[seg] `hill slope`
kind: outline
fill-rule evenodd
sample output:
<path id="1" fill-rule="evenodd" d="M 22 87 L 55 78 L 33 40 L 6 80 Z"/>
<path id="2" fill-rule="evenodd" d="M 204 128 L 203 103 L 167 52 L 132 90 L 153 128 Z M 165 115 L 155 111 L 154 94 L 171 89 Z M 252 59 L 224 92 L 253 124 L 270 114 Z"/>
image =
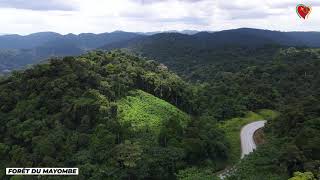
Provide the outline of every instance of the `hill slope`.
<path id="1" fill-rule="evenodd" d="M 261 63 L 270 62 L 280 47 L 297 46 L 311 46 L 320 47 L 320 43 L 316 43 L 319 33 L 313 32 L 284 32 L 263 30 L 255 29 L 243 28 L 239 29 L 222 31 L 212 33 L 202 32 L 192 35 L 188 35 L 176 33 L 166 33 L 156 34 L 151 36 L 139 37 L 130 40 L 110 44 L 103 47 L 105 49 L 124 48 L 134 53 L 157 60 L 159 62 L 163 63 L 180 75 L 188 77 L 193 76 L 193 79 L 205 79 L 205 77 L 197 77 L 196 69 L 207 69 L 215 67 L 215 70 L 208 70 L 208 74 L 219 70 L 218 67 L 223 67 L 225 63 L 240 64 L 227 71 L 234 71 L 244 67 L 252 62 L 257 62 Z M 195 72 L 190 75 L 190 71 Z"/>
<path id="2" fill-rule="evenodd" d="M 180 45 L 188 46 L 192 46 L 196 48 L 205 49 L 216 47 L 224 47 L 228 46 L 237 47 L 259 47 L 270 44 L 275 44 L 283 46 L 299 46 L 320 47 L 320 44 L 318 40 L 320 32 L 286 32 L 274 31 L 258 29 L 244 28 L 238 29 L 226 30 L 214 32 L 200 32 L 193 34 L 189 35 L 180 33 L 173 32 L 169 33 L 161 33 L 155 34 L 151 36 L 144 36 L 129 40 L 106 45 L 103 47 L 107 49 L 112 48 L 128 47 L 132 48 L 140 46 L 145 46 L 150 45 L 154 43 L 164 45 L 163 42 L 170 46 L 170 43 L 175 42 Z"/>
<path id="3" fill-rule="evenodd" d="M 161 179 L 174 179 L 179 170 L 198 165 L 210 161 L 213 168 L 217 168 L 220 162 L 226 158 L 227 145 L 222 134 L 213 122 L 208 121 L 206 126 L 201 125 L 204 120 L 190 119 L 186 114 L 179 110 L 175 106 L 183 110 L 193 109 L 193 105 L 190 101 L 190 87 L 176 75 L 162 68 L 160 64 L 123 53 L 119 51 L 106 53 L 98 51 L 89 53 L 79 57 L 66 57 L 62 59 L 54 59 L 45 64 L 38 65 L 27 70 L 14 73 L 0 82 L 0 167 L 78 167 L 80 170 L 79 179 Z M 160 125 L 156 131 L 149 131 L 146 127 L 155 123 Z M 0 172 L 0 178 L 5 179 L 4 173 Z M 142 129 L 136 132 L 137 123 Z M 192 146 L 198 146 L 198 151 L 193 150 Z M 131 94 L 127 92 L 135 92 L 138 94 Z"/>
<path id="4" fill-rule="evenodd" d="M 212 57 L 217 55 L 216 50 L 221 51 L 226 48 L 260 48 L 267 45 L 288 46 L 299 46 L 320 47 L 319 32 L 285 32 L 273 31 L 245 28 L 229 30 L 216 32 L 180 33 L 175 32 L 154 34 L 151 36 L 146 36 L 139 33 L 133 33 L 118 31 L 110 33 L 95 34 L 89 33 L 85 33 L 77 35 L 72 34 L 62 35 L 51 32 L 45 32 L 32 34 L 27 36 L 13 35 L 6 35 L 0 36 L 0 73 L 22 68 L 29 64 L 39 63 L 40 61 L 52 56 L 57 56 L 78 55 L 90 50 L 98 48 L 107 49 L 122 48 L 126 48 L 137 53 L 166 63 L 174 68 L 179 64 L 189 63 L 180 69 L 188 68 L 188 66 L 193 65 L 199 62 L 212 61 Z M 229 54 L 229 51 L 224 54 Z"/>
<path id="5" fill-rule="evenodd" d="M 121 123 L 127 123 L 131 124 L 133 130 L 137 132 L 147 130 L 145 131 L 150 131 L 154 134 L 159 135 L 160 131 L 164 126 L 166 122 L 173 118 L 177 119 L 181 127 L 185 128 L 190 120 L 190 117 L 183 112 L 178 109 L 174 106 L 170 104 L 165 101 L 155 97 L 149 94 L 139 90 L 140 91 L 136 91 L 130 92 L 130 95 L 122 99 L 118 102 L 119 114 L 119 118 Z"/>

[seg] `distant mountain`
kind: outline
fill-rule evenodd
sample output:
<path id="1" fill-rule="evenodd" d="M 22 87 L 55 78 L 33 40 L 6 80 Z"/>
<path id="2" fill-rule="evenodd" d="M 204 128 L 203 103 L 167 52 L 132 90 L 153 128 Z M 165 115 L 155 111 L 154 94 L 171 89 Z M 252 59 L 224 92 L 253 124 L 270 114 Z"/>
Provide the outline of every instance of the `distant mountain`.
<path id="1" fill-rule="evenodd" d="M 288 32 L 287 34 L 290 36 L 295 38 L 298 39 L 304 43 L 304 45 L 305 45 L 309 47 L 320 47 L 320 32 Z"/>
<path id="2" fill-rule="evenodd" d="M 25 36 L 18 35 L 14 34 L 10 35 L 6 35 L 0 36 L 0 48 L 3 49 L 30 49 L 40 45 L 44 43 L 55 39 L 61 36 L 60 34 L 51 32 L 42 32 L 40 33 L 36 33 Z"/>
<path id="3" fill-rule="evenodd" d="M 78 55 L 83 53 L 89 50 L 95 49 L 99 47 L 113 43 L 125 41 L 135 38 L 143 36 L 138 34 L 134 33 L 120 31 L 116 31 L 111 33 L 94 34 L 90 33 L 85 33 L 77 35 L 73 34 L 62 35 L 57 33 L 51 32 L 43 32 L 31 34 L 26 36 L 16 35 L 6 35 L 0 36 L 0 73 L 6 72 L 10 72 L 12 70 L 22 68 L 29 64 L 34 64 L 53 56 L 63 56 Z"/>
<path id="4" fill-rule="evenodd" d="M 176 33 L 185 34 L 192 35 L 200 32 L 202 31 L 192 30 L 184 30 L 180 31 L 174 30 L 170 30 L 168 31 L 161 31 L 145 32 L 137 32 L 138 34 L 147 35 L 153 35 L 163 33 Z"/>
<path id="5" fill-rule="evenodd" d="M 245 28 L 215 32 L 200 32 L 192 30 L 159 32 L 140 33 L 136 33 L 117 31 L 110 33 L 103 33 L 99 34 L 85 33 L 77 35 L 73 34 L 62 35 L 54 32 L 43 32 L 31 34 L 26 36 L 16 35 L 6 35 L 0 36 L 0 73 L 23 67 L 29 64 L 37 63 L 51 56 L 59 56 L 78 55 L 92 49 L 106 49 L 125 48 L 145 56 L 154 58 L 162 62 L 178 63 L 176 61 L 184 61 L 193 57 L 194 61 L 207 60 L 218 49 L 237 47 L 259 48 L 267 45 L 288 46 L 293 46 L 320 47 L 320 32 L 284 32 Z"/>
<path id="6" fill-rule="evenodd" d="M 114 31 L 116 32 L 109 33 L 95 34 L 89 33 L 85 33 L 77 35 L 72 34 L 62 35 L 57 33 L 51 32 L 43 32 L 31 34 L 26 36 L 16 35 L 6 35 L 0 36 L 0 49 L 29 49 L 47 44 L 53 43 L 56 44 L 61 42 L 62 43 L 67 41 L 74 44 L 79 47 L 85 49 L 93 49 L 100 46 L 110 43 L 114 43 L 114 42 L 126 40 L 139 36 L 139 34 L 120 31 Z"/>
<path id="7" fill-rule="evenodd" d="M 320 47 L 320 33 L 316 32 L 287 32 L 273 31 L 256 29 L 244 28 L 239 29 L 229 30 L 215 32 L 199 32 L 195 34 L 191 35 L 184 34 L 180 33 L 161 33 L 132 39 L 128 41 L 124 41 L 106 45 L 104 47 L 105 49 L 116 48 L 151 48 L 150 45 L 155 46 L 166 46 L 168 49 L 174 46 L 177 48 L 181 47 L 185 47 L 206 49 L 214 47 L 239 46 L 246 47 L 256 47 L 273 44 L 284 46 L 301 46 Z"/>
<path id="8" fill-rule="evenodd" d="M 274 51 L 280 47 L 286 47 L 290 46 L 299 47 L 320 47 L 320 33 L 312 32 L 284 32 L 245 28 L 214 32 L 200 32 L 193 35 L 189 35 L 178 33 L 162 33 L 149 36 L 144 36 L 131 39 L 132 40 L 118 42 L 103 46 L 102 48 L 107 50 L 119 48 L 124 48 L 139 55 L 154 59 L 168 66 L 173 70 L 181 74 L 185 74 L 190 71 L 188 69 L 206 65 L 218 62 L 228 63 L 236 61 L 248 61 L 242 57 L 251 55 L 261 59 L 266 59 L 264 54 L 274 54 L 272 53 L 266 53 L 264 47 L 272 47 L 267 50 Z"/>

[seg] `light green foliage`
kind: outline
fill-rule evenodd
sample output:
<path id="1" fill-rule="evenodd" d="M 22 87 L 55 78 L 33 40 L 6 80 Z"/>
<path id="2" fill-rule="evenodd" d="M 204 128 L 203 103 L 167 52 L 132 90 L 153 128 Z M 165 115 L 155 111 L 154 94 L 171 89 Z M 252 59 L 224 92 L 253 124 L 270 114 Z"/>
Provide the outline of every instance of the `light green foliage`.
<path id="1" fill-rule="evenodd" d="M 241 118 L 234 118 L 230 120 L 225 121 L 220 124 L 220 126 L 224 131 L 226 133 L 226 137 L 230 144 L 230 154 L 229 163 L 233 164 L 239 161 L 241 152 L 240 132 L 242 127 L 247 124 L 256 121 L 265 119 L 266 117 L 275 116 L 276 112 L 272 110 L 261 110 L 257 112 L 259 113 L 251 112 L 247 112 L 245 116 Z"/>
<path id="2" fill-rule="evenodd" d="M 271 120 L 275 119 L 280 115 L 279 112 L 273 110 L 265 109 L 260 109 L 262 110 L 258 110 L 257 113 L 263 117 L 263 119 L 267 120 Z"/>
<path id="3" fill-rule="evenodd" d="M 310 172 L 305 172 L 303 173 L 299 172 L 295 172 L 294 175 L 295 176 L 289 179 L 290 180 L 316 180 L 316 179 L 312 173 Z"/>
<path id="4" fill-rule="evenodd" d="M 132 91 L 129 96 L 123 98 L 118 102 L 119 114 L 120 121 L 123 123 L 130 123 L 135 131 L 142 131 L 149 130 L 155 134 L 159 134 L 161 129 L 166 121 L 173 117 L 179 120 L 182 127 L 186 127 L 187 124 L 190 119 L 187 114 L 181 111 L 171 104 L 152 95 L 140 90 Z"/>

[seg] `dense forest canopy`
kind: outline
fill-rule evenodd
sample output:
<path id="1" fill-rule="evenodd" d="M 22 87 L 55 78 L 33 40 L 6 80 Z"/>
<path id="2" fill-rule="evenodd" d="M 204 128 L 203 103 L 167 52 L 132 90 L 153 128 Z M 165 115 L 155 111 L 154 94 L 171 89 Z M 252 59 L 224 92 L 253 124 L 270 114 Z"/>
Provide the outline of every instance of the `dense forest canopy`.
<path id="1" fill-rule="evenodd" d="M 126 178 L 174 178 L 178 171 L 192 166 L 209 165 L 216 170 L 223 168 L 223 163 L 227 157 L 228 145 L 223 134 L 217 127 L 212 119 L 204 118 L 192 118 L 180 110 L 188 111 L 191 115 L 197 113 L 193 100 L 194 95 L 191 86 L 156 62 L 143 60 L 118 51 L 105 53 L 97 51 L 78 57 L 66 57 L 62 59 L 53 59 L 48 63 L 39 65 L 21 72 L 15 72 L 7 78 L 0 81 L 0 109 L 1 129 L 0 138 L 1 168 L 9 167 L 49 167 L 53 166 L 66 167 L 79 167 L 81 171 L 79 179 L 102 179 L 106 177 L 113 179 Z M 158 116 L 161 124 L 156 131 L 152 131 L 147 127 L 142 127 L 136 132 L 135 123 L 131 123 L 120 113 L 136 113 L 134 109 L 126 109 L 126 106 L 134 106 L 139 109 L 149 107 L 153 116 Z M 135 121 L 150 121 L 146 115 L 139 113 L 142 117 Z M 158 105 L 157 111 L 152 110 L 153 103 Z M 136 94 L 132 91 L 140 89 Z M 2 172 L 1 178 L 6 178 Z"/>
<path id="2" fill-rule="evenodd" d="M 221 46 L 212 44 L 216 39 L 209 33 L 199 33 L 192 36 L 173 33 L 134 38 L 128 41 L 119 41 L 106 48 L 123 48 L 123 51 L 93 51 L 77 57 L 53 58 L 46 62 L 21 71 L 12 72 L 8 77 L 0 77 L 0 140 L 1 168 L 25 166 L 36 167 L 79 167 L 81 171 L 79 178 L 88 179 L 192 179 L 197 176 L 206 179 L 215 178 L 216 173 L 229 165 L 231 145 L 220 125 L 236 117 L 241 117 L 249 112 L 270 109 L 278 111 L 280 115 L 275 119 L 269 120 L 264 130 L 267 143 L 262 145 L 251 155 L 245 158 L 235 165 L 229 179 L 287 179 L 295 175 L 311 175 L 320 178 L 320 141 L 319 137 L 320 131 L 320 50 L 314 48 L 282 46 L 280 42 L 294 43 L 301 40 L 289 38 L 293 35 L 288 34 L 277 42 L 271 38 L 258 32 L 244 29 L 238 31 L 222 32 L 225 38 L 229 32 L 261 37 L 251 41 L 248 45 L 238 44 Z M 16 50 L 6 50 L 0 55 L 9 62 L 12 55 L 23 60 L 23 56 Z M 6 178 L 3 171 L 0 177 Z"/>
<path id="3" fill-rule="evenodd" d="M 318 124 L 320 115 L 320 76 L 319 72 L 320 60 L 320 49 L 283 47 L 276 45 L 271 45 L 260 47 L 230 47 L 210 49 L 205 53 L 200 49 L 195 48 L 189 51 L 181 51 L 180 46 L 167 51 L 173 54 L 158 54 L 167 50 L 167 46 L 153 46 L 145 47 L 143 43 L 138 46 L 134 46 L 126 48 L 131 52 L 148 57 L 154 57 L 160 62 L 164 63 L 184 78 L 195 85 L 197 110 L 198 114 L 209 116 L 219 121 L 224 121 L 233 117 L 242 116 L 248 111 L 254 111 L 267 108 L 279 111 L 281 115 L 275 120 L 269 122 L 265 130 L 268 141 L 267 145 L 262 146 L 258 151 L 249 158 L 242 161 L 235 175 L 236 179 L 240 177 L 244 179 L 256 178 L 265 179 L 285 179 L 291 176 L 297 171 L 312 171 L 318 178 L 320 165 L 318 156 L 320 147 L 318 135 L 320 131 Z"/>

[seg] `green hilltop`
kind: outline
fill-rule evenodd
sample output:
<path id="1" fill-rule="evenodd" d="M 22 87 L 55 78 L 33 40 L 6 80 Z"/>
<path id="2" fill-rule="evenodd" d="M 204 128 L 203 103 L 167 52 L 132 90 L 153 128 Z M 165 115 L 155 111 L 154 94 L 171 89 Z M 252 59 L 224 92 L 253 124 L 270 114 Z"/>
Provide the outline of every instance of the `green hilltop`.
<path id="1" fill-rule="evenodd" d="M 126 123 L 130 123 L 134 131 L 150 131 L 158 135 L 160 132 L 161 128 L 165 126 L 166 121 L 173 119 L 177 120 L 181 126 L 181 127 L 186 128 L 187 124 L 190 120 L 190 118 L 187 114 L 183 112 L 173 105 L 167 102 L 152 95 L 141 90 L 137 90 L 135 91 L 131 91 L 127 97 L 121 99 L 118 103 L 119 114 L 118 114 L 120 122 Z"/>

